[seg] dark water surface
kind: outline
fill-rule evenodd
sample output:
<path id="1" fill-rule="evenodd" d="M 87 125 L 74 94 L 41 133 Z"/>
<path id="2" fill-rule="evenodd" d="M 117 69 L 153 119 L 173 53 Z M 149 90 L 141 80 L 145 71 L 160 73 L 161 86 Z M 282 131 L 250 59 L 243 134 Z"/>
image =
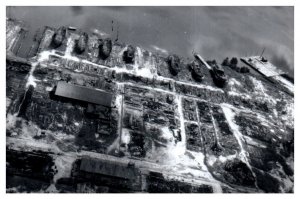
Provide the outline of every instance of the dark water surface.
<path id="1" fill-rule="evenodd" d="M 264 55 L 273 63 L 294 76 L 294 7 L 134 7 L 130 7 L 7 7 L 7 16 L 21 20 L 27 23 L 30 31 L 26 43 L 29 44 L 36 30 L 46 25 L 54 27 L 58 27 L 64 25 L 74 26 L 88 32 L 96 31 L 97 28 L 98 33 L 115 39 L 118 33 L 119 41 L 135 45 L 139 45 L 146 49 L 163 53 L 175 53 L 185 57 L 191 57 L 193 51 L 199 52 L 206 59 L 215 59 L 221 62 L 225 57 L 259 55 L 265 46 L 266 49 Z"/>

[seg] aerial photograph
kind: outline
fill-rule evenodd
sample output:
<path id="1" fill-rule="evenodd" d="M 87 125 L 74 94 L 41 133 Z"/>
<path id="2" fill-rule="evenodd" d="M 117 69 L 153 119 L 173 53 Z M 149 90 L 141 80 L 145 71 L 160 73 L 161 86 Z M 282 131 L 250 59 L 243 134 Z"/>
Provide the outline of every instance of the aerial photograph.
<path id="1" fill-rule="evenodd" d="M 5 92 L 6 110 L 5 114 L 6 132 L 5 138 L 6 158 L 5 190 L 7 194 L 18 193 L 264 193 L 294 193 L 294 6 L 52 6 L 6 6 L 6 77 Z"/>

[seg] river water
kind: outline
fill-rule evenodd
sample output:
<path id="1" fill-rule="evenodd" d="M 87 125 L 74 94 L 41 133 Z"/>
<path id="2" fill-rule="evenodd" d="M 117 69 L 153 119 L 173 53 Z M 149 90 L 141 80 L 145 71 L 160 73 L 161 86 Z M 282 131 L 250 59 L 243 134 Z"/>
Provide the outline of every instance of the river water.
<path id="1" fill-rule="evenodd" d="M 272 62 L 279 67 L 288 72 L 293 76 L 294 70 L 294 7 L 7 7 L 7 17 L 15 18 L 24 21 L 29 26 L 29 32 L 24 44 L 23 51 L 28 48 L 35 32 L 44 26 L 58 27 L 63 25 L 74 26 L 88 32 L 97 32 L 104 37 L 110 37 L 129 44 L 138 45 L 148 50 L 156 51 L 162 54 L 175 53 L 184 57 L 191 57 L 193 51 L 200 53 L 206 59 L 215 59 L 221 62 L 225 57 L 259 55 L 265 47 L 266 49 L 264 55 Z"/>

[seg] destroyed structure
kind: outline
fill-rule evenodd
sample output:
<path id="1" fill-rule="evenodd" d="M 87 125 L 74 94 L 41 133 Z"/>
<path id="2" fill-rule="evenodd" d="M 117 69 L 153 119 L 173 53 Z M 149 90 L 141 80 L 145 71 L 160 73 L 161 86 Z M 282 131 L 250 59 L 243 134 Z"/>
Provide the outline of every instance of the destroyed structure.
<path id="1" fill-rule="evenodd" d="M 97 192 L 203 193 L 293 192 L 294 182 L 294 145 L 293 84 L 285 73 L 279 70 L 263 57 L 244 57 L 239 60 L 227 58 L 222 64 L 212 61 L 205 61 L 199 54 L 195 54 L 193 59 L 186 59 L 176 55 L 164 56 L 147 51 L 139 47 L 128 45 L 71 28 L 63 27 L 57 28 L 45 27 L 43 32 L 36 35 L 26 58 L 18 56 L 26 30 L 21 22 L 7 18 L 6 33 L 6 119 L 6 188 L 7 192 L 68 192 L 72 193 Z"/>

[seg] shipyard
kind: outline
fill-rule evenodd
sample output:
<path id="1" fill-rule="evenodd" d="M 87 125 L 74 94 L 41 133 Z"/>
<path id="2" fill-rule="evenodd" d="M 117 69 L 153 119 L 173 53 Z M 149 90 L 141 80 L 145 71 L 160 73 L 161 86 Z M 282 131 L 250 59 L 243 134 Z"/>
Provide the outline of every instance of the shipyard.
<path id="1" fill-rule="evenodd" d="M 8 17 L 6 23 L 6 193 L 26 192 L 43 193 L 288 193 L 294 193 L 294 85 L 293 78 L 270 62 L 263 54 L 244 57 L 223 57 L 223 62 L 208 60 L 198 52 L 194 52 L 188 59 L 177 54 L 159 54 L 134 45 L 85 31 L 73 26 L 49 27 L 41 27 L 25 56 L 18 55 L 28 28 L 25 23 Z"/>

